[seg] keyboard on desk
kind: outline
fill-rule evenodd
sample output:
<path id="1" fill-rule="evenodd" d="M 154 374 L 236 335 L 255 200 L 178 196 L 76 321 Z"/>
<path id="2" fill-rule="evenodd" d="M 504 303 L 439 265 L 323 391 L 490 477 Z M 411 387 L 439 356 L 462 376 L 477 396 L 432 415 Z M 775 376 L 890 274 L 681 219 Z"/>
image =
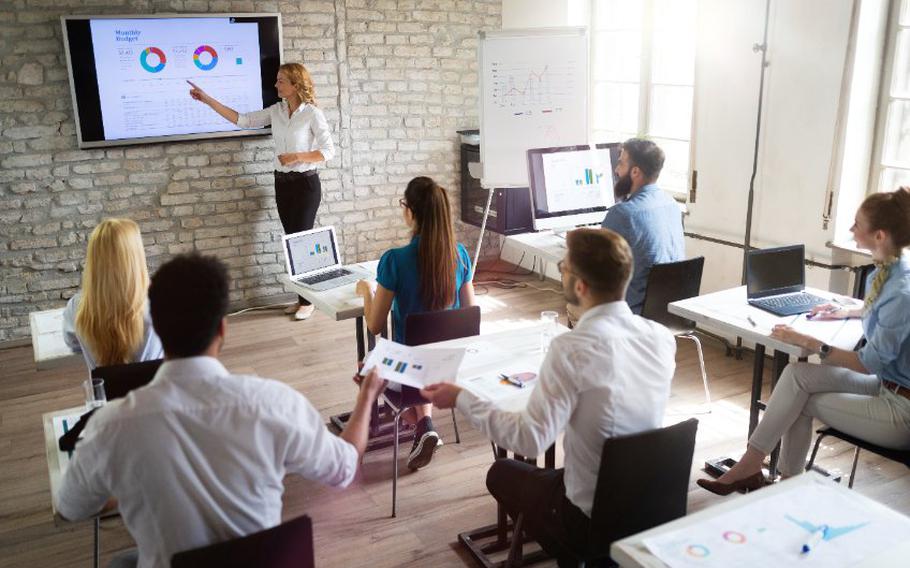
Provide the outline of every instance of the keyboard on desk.
<path id="1" fill-rule="evenodd" d="M 338 268 L 311 276 L 299 279 L 300 283 L 312 285 L 345 276 L 351 275 L 351 272 L 343 268 Z"/>
<path id="2" fill-rule="evenodd" d="M 782 316 L 791 315 L 810 311 L 812 307 L 829 301 L 825 299 L 805 292 L 803 292 L 748 300 L 751 305 Z"/>

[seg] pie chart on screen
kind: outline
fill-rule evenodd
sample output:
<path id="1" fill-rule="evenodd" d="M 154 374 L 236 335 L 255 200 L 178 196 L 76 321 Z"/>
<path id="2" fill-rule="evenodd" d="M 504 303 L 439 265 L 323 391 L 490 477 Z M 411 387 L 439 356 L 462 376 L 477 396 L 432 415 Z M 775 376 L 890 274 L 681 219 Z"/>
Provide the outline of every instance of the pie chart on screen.
<path id="1" fill-rule="evenodd" d="M 217 65 L 218 59 L 217 52 L 211 46 L 205 45 L 200 45 L 195 51 L 193 55 L 194 64 L 201 70 L 208 71 L 212 69 Z"/>
<path id="2" fill-rule="evenodd" d="M 164 69 L 166 62 L 166 57 L 163 51 L 156 47 L 147 47 L 140 53 L 140 63 L 144 70 L 151 73 L 158 73 Z"/>

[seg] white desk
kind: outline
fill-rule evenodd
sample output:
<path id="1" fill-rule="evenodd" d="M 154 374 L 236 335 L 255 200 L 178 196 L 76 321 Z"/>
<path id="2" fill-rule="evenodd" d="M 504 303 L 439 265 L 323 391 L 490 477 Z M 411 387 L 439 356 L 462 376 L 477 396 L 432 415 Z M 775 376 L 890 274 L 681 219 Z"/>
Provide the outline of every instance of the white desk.
<path id="1" fill-rule="evenodd" d="M 755 343 L 755 351 L 748 434 L 752 433 L 758 423 L 759 413 L 765 406 L 760 400 L 763 379 L 764 361 L 766 346 L 774 350 L 771 386 L 772 391 L 791 355 L 801 359 L 809 358 L 813 353 L 802 348 L 770 337 L 771 330 L 775 324 L 792 324 L 800 331 L 840 348 L 852 350 L 863 335 L 861 323 L 859 319 L 843 320 L 835 322 L 807 321 L 805 315 L 781 317 L 751 306 L 747 303 L 745 286 L 741 286 L 670 303 L 667 310 L 671 313 L 692 320 L 699 324 L 710 326 Z M 807 292 L 826 298 L 838 298 L 841 302 L 847 299 L 823 290 L 807 288 Z M 775 449 L 771 459 L 771 474 L 775 473 L 778 453 Z M 749 318 L 757 325 L 752 325 Z"/>
<path id="2" fill-rule="evenodd" d="M 464 347 L 468 350 L 456 378 L 457 384 L 478 394 L 490 391 L 493 395 L 492 400 L 497 407 L 510 411 L 521 411 L 526 405 L 537 381 L 530 382 L 524 389 L 501 384 L 498 377 L 499 373 L 510 373 L 520 371 L 530 371 L 538 373 L 544 357 L 540 347 L 540 336 L 544 325 L 535 324 L 525 327 L 431 344 L 420 348 L 453 347 Z M 458 539 L 480 566 L 494 566 L 488 555 L 510 548 L 509 528 L 504 509 L 497 503 L 497 523 L 459 533 Z M 555 468 L 555 445 L 545 451 L 544 459 L 545 467 Z M 506 449 L 494 446 L 495 458 L 507 458 Z M 560 325 L 557 334 L 567 332 L 568 328 Z M 478 388 L 478 382 L 485 382 L 484 388 Z M 482 543 L 492 538 L 493 542 Z"/>
<path id="3" fill-rule="evenodd" d="M 503 260 L 538 273 L 543 280 L 549 274 L 551 278 L 558 279 L 557 263 L 564 258 L 567 251 L 564 237 L 557 235 L 551 231 L 525 233 L 505 237 L 501 254 Z"/>
<path id="4" fill-rule="evenodd" d="M 320 311 L 336 321 L 355 319 L 355 335 L 357 343 L 357 361 L 363 360 L 366 352 L 366 345 L 364 339 L 363 317 L 364 315 L 362 298 L 356 294 L 356 283 L 354 283 L 323 291 L 315 291 L 290 280 L 286 275 L 283 280 L 286 289 L 303 297 L 309 301 Z M 359 263 L 353 265 L 365 271 L 367 279 L 375 279 L 378 264 L 378 260 Z"/>
<path id="5" fill-rule="evenodd" d="M 761 509 L 762 501 L 796 487 L 817 484 L 827 484 L 833 487 L 846 498 L 866 509 L 895 519 L 903 524 L 909 521 L 906 517 L 873 500 L 833 482 L 814 472 L 809 472 L 766 488 L 742 496 L 730 497 L 722 503 L 615 542 L 611 546 L 610 555 L 622 568 L 665 568 L 667 565 L 649 551 L 643 543 L 644 539 L 651 538 L 677 530 L 696 526 L 700 523 L 717 516 L 738 509 Z M 901 545 L 882 551 L 877 555 L 867 559 L 858 565 L 866 568 L 905 567 L 910 557 L 910 539 Z"/>
<path id="6" fill-rule="evenodd" d="M 56 368 L 68 364 L 72 361 L 81 359 L 81 354 L 70 349 L 66 344 L 63 338 L 63 318 L 64 308 L 29 313 L 29 319 L 34 358 L 38 370 Z"/>
<path id="7" fill-rule="evenodd" d="M 70 452 L 64 452 L 59 449 L 58 438 L 77 422 L 81 415 L 87 411 L 84 407 L 76 407 L 54 412 L 48 413 L 42 415 L 51 497 L 51 507 L 55 525 L 60 526 L 74 523 L 63 518 L 56 509 L 57 496 L 65 473 L 70 460 Z M 98 568 L 100 561 L 100 524 L 101 514 L 91 518 L 94 526 L 93 557 L 93 567 Z M 111 517 L 117 514 L 111 511 Z"/>

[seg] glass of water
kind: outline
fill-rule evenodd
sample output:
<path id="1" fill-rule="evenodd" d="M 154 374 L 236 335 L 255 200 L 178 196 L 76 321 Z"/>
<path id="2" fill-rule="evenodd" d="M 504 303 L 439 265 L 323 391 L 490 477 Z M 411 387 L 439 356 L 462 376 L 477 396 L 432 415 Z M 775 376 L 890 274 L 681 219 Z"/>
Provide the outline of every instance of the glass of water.
<path id="1" fill-rule="evenodd" d="M 558 311 L 542 311 L 540 315 L 540 320 L 542 324 L 544 324 L 541 334 L 541 351 L 545 354 L 548 352 L 552 338 L 554 337 L 558 328 Z"/>
<path id="2" fill-rule="evenodd" d="M 86 408 L 90 410 L 104 406 L 106 402 L 106 394 L 104 388 L 104 383 L 103 379 L 89 379 L 84 382 L 83 385 L 85 396 Z"/>

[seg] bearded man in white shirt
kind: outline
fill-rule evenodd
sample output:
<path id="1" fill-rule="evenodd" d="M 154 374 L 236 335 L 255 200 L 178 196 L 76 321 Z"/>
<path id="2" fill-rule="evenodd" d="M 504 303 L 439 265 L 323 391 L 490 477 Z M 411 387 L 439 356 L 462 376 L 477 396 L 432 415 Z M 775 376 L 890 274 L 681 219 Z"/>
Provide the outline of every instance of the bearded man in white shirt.
<path id="1" fill-rule="evenodd" d="M 140 566 L 169 568 L 172 554 L 257 532 L 281 524 L 283 477 L 290 472 L 337 487 L 346 487 L 353 479 L 367 443 L 370 408 L 385 384 L 374 372 L 364 378 L 355 408 L 345 430 L 337 437 L 328 432 L 318 411 L 300 393 L 279 381 L 230 374 L 217 359 L 225 338 L 229 280 L 225 265 L 213 257 L 181 255 L 164 264 L 152 278 L 149 293 L 151 318 L 164 347 L 165 360 L 150 383 L 103 407 L 91 418 L 66 472 L 56 503 L 61 516 L 75 521 L 97 514 L 111 497 L 115 499 L 125 524 L 139 547 L 115 559 L 111 566 Z"/>
<path id="2" fill-rule="evenodd" d="M 519 455 L 536 456 L 544 452 L 564 430 L 564 469 L 548 470 L 511 459 L 496 460 L 487 475 L 487 488 L 513 518 L 523 512 L 526 530 L 562 566 L 578 566 L 578 552 L 586 550 L 590 519 L 604 439 L 660 428 L 675 368 L 675 341 L 671 333 L 661 325 L 633 314 L 624 298 L 632 270 L 632 252 L 623 237 L 608 229 L 584 229 L 573 230 L 566 235 L 567 255 L 559 265 L 565 297 L 582 314 L 575 329 L 554 339 L 541 367 L 539 379 L 526 408 L 520 412 L 507 412 L 451 383 L 433 384 L 420 392 L 440 408 L 458 407 L 470 421 L 496 444 Z"/>

